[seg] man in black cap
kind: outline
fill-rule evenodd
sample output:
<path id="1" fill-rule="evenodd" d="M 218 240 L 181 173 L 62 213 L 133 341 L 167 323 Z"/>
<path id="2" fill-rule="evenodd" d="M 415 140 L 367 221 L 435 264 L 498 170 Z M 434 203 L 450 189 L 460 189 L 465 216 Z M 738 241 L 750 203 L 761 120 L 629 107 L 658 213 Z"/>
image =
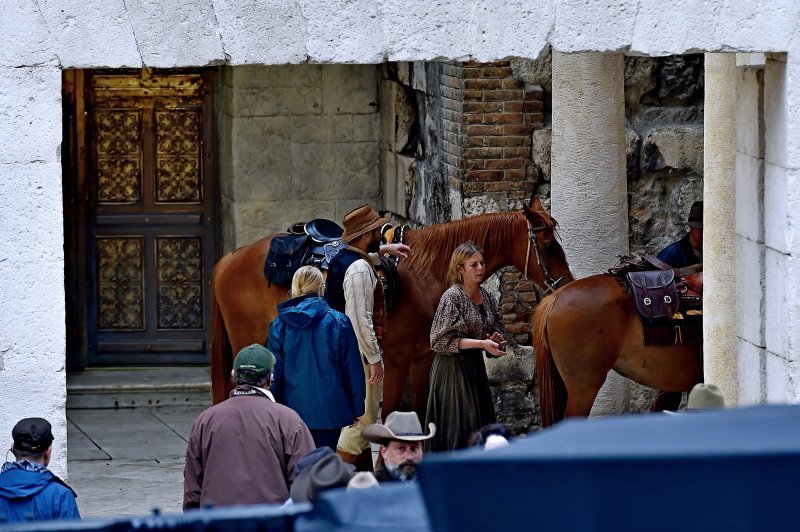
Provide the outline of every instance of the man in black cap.
<path id="1" fill-rule="evenodd" d="M 702 263 L 703 223 L 703 201 L 696 201 L 691 207 L 687 223 L 689 227 L 689 232 L 680 240 L 663 249 L 656 257 L 673 268 L 679 269 L 696 264 Z"/>
<path id="2" fill-rule="evenodd" d="M 35 520 L 80 519 L 80 515 L 76 504 L 74 491 L 47 468 L 51 456 L 53 436 L 50 423 L 42 418 L 25 418 L 18 422 L 12 430 L 13 445 L 11 450 L 17 461 L 4 463 L 0 472 L 0 522 L 18 522 Z"/>
<path id="3" fill-rule="evenodd" d="M 273 378 L 274 355 L 262 345 L 254 344 L 241 350 L 235 358 L 232 376 L 235 387 L 226 400 L 206 410 L 199 415 L 192 428 L 186 453 L 183 506 L 185 510 L 212 504 L 216 506 L 255 504 L 284 503 L 289 497 L 289 487 L 294 479 L 296 463 L 315 447 L 311 434 L 297 412 L 276 402 L 269 389 Z"/>

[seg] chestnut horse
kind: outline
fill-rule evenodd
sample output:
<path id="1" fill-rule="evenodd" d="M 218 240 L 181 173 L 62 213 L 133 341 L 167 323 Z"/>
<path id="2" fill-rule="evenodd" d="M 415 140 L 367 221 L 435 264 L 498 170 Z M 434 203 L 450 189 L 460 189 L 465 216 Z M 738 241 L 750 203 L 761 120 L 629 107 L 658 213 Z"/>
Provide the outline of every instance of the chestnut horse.
<path id="1" fill-rule="evenodd" d="M 667 392 L 686 392 L 703 379 L 702 338 L 698 337 L 690 342 L 664 346 L 644 345 L 641 319 L 635 308 L 633 298 L 611 274 L 601 274 L 580 279 L 562 287 L 542 300 L 534 313 L 533 328 L 542 425 L 548 426 L 566 417 L 588 415 L 598 392 L 611 369 L 641 384 Z"/>
<path id="2" fill-rule="evenodd" d="M 554 235 L 556 223 L 543 208 L 537 197 L 524 210 L 485 214 L 405 232 L 406 242 L 412 249 L 412 256 L 399 262 L 398 272 L 403 286 L 403 294 L 389 315 L 387 330 L 383 338 L 385 374 L 383 408 L 384 415 L 401 408 L 406 382 L 411 379 L 411 407 L 424 417 L 427 400 L 430 369 L 433 359 L 429 341 L 429 331 L 440 297 L 446 288 L 446 276 L 452 250 L 464 241 L 471 240 L 484 250 L 487 276 L 506 266 L 513 266 L 544 288 L 572 280 L 563 252 Z M 215 268 L 213 281 L 211 374 L 214 403 L 224 400 L 229 390 L 233 354 L 251 343 L 266 343 L 270 323 L 277 315 L 276 306 L 288 297 L 287 288 L 268 284 L 262 272 L 271 236 L 235 250 L 222 258 Z"/>

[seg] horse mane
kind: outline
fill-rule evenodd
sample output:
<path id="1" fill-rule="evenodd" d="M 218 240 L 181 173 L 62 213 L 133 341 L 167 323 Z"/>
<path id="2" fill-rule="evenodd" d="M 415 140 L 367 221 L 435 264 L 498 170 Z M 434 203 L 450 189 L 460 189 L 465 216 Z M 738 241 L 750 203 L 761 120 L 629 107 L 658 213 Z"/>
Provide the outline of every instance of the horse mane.
<path id="1" fill-rule="evenodd" d="M 478 215 L 460 220 L 434 225 L 418 230 L 407 232 L 407 243 L 412 249 L 412 255 L 403 262 L 411 273 L 421 278 L 435 273 L 445 274 L 447 270 L 451 253 L 461 243 L 470 240 L 480 247 L 491 257 L 496 249 L 516 232 L 525 230 L 526 219 L 522 211 L 504 211 Z"/>

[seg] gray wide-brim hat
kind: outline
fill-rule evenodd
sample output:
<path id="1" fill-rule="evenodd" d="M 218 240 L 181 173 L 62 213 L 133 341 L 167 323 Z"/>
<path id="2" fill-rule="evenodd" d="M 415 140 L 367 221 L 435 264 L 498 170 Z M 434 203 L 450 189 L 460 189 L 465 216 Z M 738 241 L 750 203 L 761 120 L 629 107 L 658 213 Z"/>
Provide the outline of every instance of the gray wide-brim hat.
<path id="1" fill-rule="evenodd" d="M 418 416 L 415 412 L 400 412 L 396 411 L 389 414 L 384 424 L 373 424 L 364 428 L 362 432 L 362 438 L 373 443 L 383 443 L 387 440 L 410 441 L 424 441 L 434 436 L 436 432 L 436 426 L 432 423 L 428 423 L 429 433 L 424 435 Z"/>
<path id="2" fill-rule="evenodd" d="M 325 455 L 312 465 L 298 474 L 290 489 L 290 496 L 294 502 L 303 502 L 314 501 L 319 492 L 339 487 L 346 487 L 354 474 L 352 470 L 338 455 L 331 453 Z"/>

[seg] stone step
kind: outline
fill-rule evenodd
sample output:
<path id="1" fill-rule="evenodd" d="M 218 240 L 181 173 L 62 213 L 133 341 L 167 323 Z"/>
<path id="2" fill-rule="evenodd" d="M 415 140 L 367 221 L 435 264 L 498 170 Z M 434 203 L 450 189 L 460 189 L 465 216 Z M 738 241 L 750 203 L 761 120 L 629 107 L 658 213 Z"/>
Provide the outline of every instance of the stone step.
<path id="1" fill-rule="evenodd" d="M 208 406 L 212 405 L 210 373 L 209 367 L 145 367 L 91 368 L 79 373 L 67 374 L 67 409 L 123 408 L 158 406 Z"/>

